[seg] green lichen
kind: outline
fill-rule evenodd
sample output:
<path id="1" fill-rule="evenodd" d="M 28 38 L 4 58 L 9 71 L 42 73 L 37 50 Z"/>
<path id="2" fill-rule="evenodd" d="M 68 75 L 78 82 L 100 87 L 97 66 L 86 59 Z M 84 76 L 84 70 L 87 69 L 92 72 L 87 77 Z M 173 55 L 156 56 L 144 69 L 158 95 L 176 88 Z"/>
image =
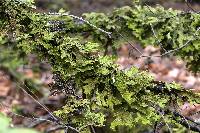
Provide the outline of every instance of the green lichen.
<path id="1" fill-rule="evenodd" d="M 163 47 L 168 50 L 174 49 L 180 47 L 189 39 L 191 39 L 190 45 L 175 53 L 187 61 L 189 67 L 194 71 L 199 71 L 199 67 L 194 67 L 199 65 L 199 47 L 198 36 L 199 32 L 196 32 L 197 35 L 193 35 L 199 25 L 199 14 L 192 13 L 182 14 L 178 11 L 171 10 L 165 10 L 161 7 L 151 8 L 138 6 L 132 8 L 128 7 L 117 9 L 112 14 L 108 15 L 97 13 L 84 14 L 85 19 L 98 27 L 106 30 L 112 32 L 111 38 L 105 33 L 86 23 L 80 24 L 73 20 L 72 16 L 59 16 L 37 13 L 29 6 L 21 2 L 16 4 L 14 0 L 9 1 L 0 2 L 0 13 L 4 15 L 0 18 L 2 36 L 15 35 L 11 38 L 15 41 L 9 43 L 13 45 L 23 52 L 36 54 L 42 60 L 48 60 L 53 72 L 61 76 L 62 81 L 73 82 L 76 94 L 72 94 L 66 98 L 66 105 L 54 112 L 55 115 L 62 118 L 63 122 L 73 125 L 79 130 L 84 132 L 88 132 L 88 126 L 94 126 L 98 127 L 109 126 L 114 130 L 118 127 L 123 126 L 133 128 L 139 125 L 146 125 L 150 126 L 157 121 L 163 120 L 153 105 L 157 105 L 164 109 L 170 109 L 172 105 L 168 104 L 173 100 L 177 103 L 177 96 L 184 97 L 194 100 L 196 95 L 184 90 L 179 86 L 173 83 L 169 84 L 163 83 L 164 87 L 159 89 L 159 84 L 153 81 L 155 80 L 145 71 L 141 71 L 134 67 L 128 70 L 119 70 L 116 62 L 116 55 L 104 55 L 108 45 L 112 45 L 114 50 L 119 41 L 124 40 L 115 31 L 126 34 L 136 40 L 141 42 L 144 46 L 148 44 L 156 44 L 157 41 L 151 31 L 151 24 L 157 33 L 158 39 L 164 44 Z M 55 25 L 50 21 L 63 21 L 65 24 L 58 24 L 63 28 L 61 30 L 55 29 Z M 166 117 L 167 120 L 171 120 L 172 114 L 168 113 Z M 189 58 L 191 52 L 194 53 L 193 59 Z M 179 104 L 185 103 L 180 97 Z"/>

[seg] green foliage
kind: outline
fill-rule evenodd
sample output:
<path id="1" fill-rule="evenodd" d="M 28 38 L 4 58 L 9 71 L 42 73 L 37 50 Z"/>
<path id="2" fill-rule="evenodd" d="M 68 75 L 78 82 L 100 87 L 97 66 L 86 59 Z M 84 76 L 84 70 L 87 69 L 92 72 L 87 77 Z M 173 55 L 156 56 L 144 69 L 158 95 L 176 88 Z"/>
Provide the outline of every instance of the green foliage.
<path id="1" fill-rule="evenodd" d="M 22 58 L 24 57 L 23 52 L 19 52 L 21 51 L 16 49 L 16 45 L 9 45 L 11 44 L 9 39 L 2 35 L 0 35 L 0 62 L 1 62 L 0 64 L 0 68 L 5 68 L 10 70 L 7 70 L 14 73 L 18 67 L 25 63 L 25 60 Z M 14 50 L 15 48 L 15 52 Z"/>
<path id="2" fill-rule="evenodd" d="M 110 40 L 104 35 L 102 35 L 98 30 L 98 34 L 95 32 L 94 40 L 99 39 L 104 46 L 109 43 L 113 43 L 113 46 L 119 46 L 119 43 L 122 43 L 122 40 L 125 41 L 118 33 L 120 33 L 129 39 L 129 38 L 133 38 L 138 41 L 144 46 L 149 45 L 153 45 L 158 46 L 161 44 L 164 49 L 169 51 L 171 50 L 178 49 L 182 47 L 180 50 L 174 51 L 175 55 L 179 56 L 187 62 L 187 65 L 192 71 L 197 72 L 199 71 L 199 56 L 200 58 L 199 51 L 199 39 L 200 41 L 199 35 L 200 31 L 199 30 L 200 24 L 199 20 L 200 15 L 196 13 L 184 13 L 180 11 L 170 9 L 166 10 L 162 7 L 159 6 L 155 8 L 144 6 L 135 6 L 134 8 L 126 7 L 121 8 L 114 10 L 113 14 L 107 16 L 101 13 L 96 13 L 84 14 L 87 20 L 96 25 L 108 31 L 112 31 L 112 39 Z M 153 32 L 157 35 L 155 36 Z"/>
<path id="3" fill-rule="evenodd" d="M 200 31 L 198 30 L 200 25 L 199 19 L 200 15 L 196 13 L 182 13 L 182 12 L 170 9 L 166 10 L 162 7 L 155 7 L 157 8 L 136 6 L 135 8 L 129 8 L 127 7 L 115 10 L 117 16 L 114 18 L 118 17 L 120 19 L 121 23 L 127 25 L 117 30 L 123 33 L 124 29 L 127 30 L 131 30 L 132 34 L 138 41 L 144 45 L 148 45 L 151 44 L 156 46 L 162 44 L 165 49 L 169 51 L 181 47 L 187 43 L 187 41 L 191 41 L 187 45 L 180 50 L 175 51 L 175 55 L 182 57 L 187 63 L 188 67 L 195 72 L 199 72 L 199 61 L 200 57 L 199 52 L 199 35 Z M 153 29 L 157 37 L 153 33 L 152 29 Z"/>
<path id="4" fill-rule="evenodd" d="M 172 99 L 177 102 L 176 96 L 186 97 L 192 101 L 195 96 L 190 93 L 174 83 L 170 84 L 164 84 L 164 88 L 157 88 L 158 84 L 154 82 L 153 78 L 146 71 L 141 71 L 134 67 L 128 70 L 119 70 L 115 63 L 116 59 L 116 55 L 104 55 L 108 45 L 112 45 L 113 48 L 118 47 L 119 41 L 123 40 L 116 31 L 127 35 L 141 42 L 144 46 L 148 44 L 156 44 L 157 41 L 151 31 L 151 24 L 157 33 L 158 38 L 165 48 L 169 50 L 180 47 L 189 39 L 192 40 L 190 45 L 175 53 L 188 61 L 189 67 L 194 68 L 190 64 L 198 66 L 199 54 L 198 37 L 193 34 L 199 25 L 199 15 L 190 13 L 186 14 L 182 14 L 178 11 L 170 10 L 165 10 L 161 7 L 153 8 L 137 6 L 133 8 L 127 7 L 117 9 L 110 15 L 99 13 L 84 14 L 85 19 L 97 27 L 102 28 L 113 33 L 111 38 L 106 34 L 97 28 L 86 23 L 78 22 L 74 21 L 73 17 L 68 15 L 62 16 L 51 15 L 34 12 L 32 8 L 25 3 L 15 3 L 16 0 L 0 2 L 0 13 L 4 15 L 0 18 L 1 28 L 1 34 L 9 39 L 9 35 L 15 34 L 14 41 L 10 43 L 23 52 L 36 54 L 42 60 L 48 60 L 52 67 L 53 72 L 61 76 L 62 81 L 74 83 L 73 88 L 76 94 L 72 93 L 66 98 L 66 105 L 54 112 L 56 116 L 61 117 L 63 121 L 75 126 L 79 131 L 86 132 L 89 126 L 109 126 L 114 130 L 121 126 L 133 128 L 139 125 L 146 125 L 150 126 L 157 121 L 162 119 L 160 115 L 152 105 L 158 105 L 162 108 L 166 109 L 170 109 L 170 102 Z M 172 114 L 166 114 L 167 120 L 171 120 Z M 193 59 L 186 53 L 194 52 Z M 199 67 L 191 70 L 199 71 Z M 180 100 L 179 105 L 185 101 Z M 61 30 L 56 29 L 56 27 L 61 27 Z M 63 23 L 57 24 L 57 21 Z"/>
<path id="5" fill-rule="evenodd" d="M 86 99 L 82 100 L 78 100 L 78 101 L 72 97 L 68 103 L 68 104 L 62 107 L 63 108 L 59 110 L 54 112 L 56 116 L 58 116 L 66 121 L 68 121 L 73 124 L 76 124 L 77 129 L 80 130 L 87 128 L 87 126 L 93 125 L 94 126 L 100 126 L 100 127 L 104 125 L 105 117 L 103 113 L 99 112 L 92 111 L 91 107 L 90 106 L 90 101 Z"/>
<path id="6" fill-rule="evenodd" d="M 2 114 L 0 112 L 0 124 L 1 122 L 0 131 L 2 133 L 39 133 L 37 132 L 29 129 L 21 128 L 12 128 L 8 126 L 10 126 L 10 122 L 11 122 L 10 118 L 8 118 Z"/>

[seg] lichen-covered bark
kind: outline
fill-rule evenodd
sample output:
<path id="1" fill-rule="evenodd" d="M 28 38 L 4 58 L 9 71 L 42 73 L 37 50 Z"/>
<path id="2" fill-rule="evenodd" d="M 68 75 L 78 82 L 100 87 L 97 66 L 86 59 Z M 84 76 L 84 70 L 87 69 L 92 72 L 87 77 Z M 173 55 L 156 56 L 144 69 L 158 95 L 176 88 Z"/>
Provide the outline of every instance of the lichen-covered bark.
<path id="1" fill-rule="evenodd" d="M 115 62 L 115 55 L 108 56 L 104 54 L 108 43 L 114 47 L 118 47 L 123 38 L 118 33 L 125 34 L 136 39 L 145 45 L 150 44 L 155 44 L 158 39 L 166 50 L 172 50 L 178 48 L 190 39 L 189 46 L 183 48 L 175 53 L 186 59 L 189 64 L 198 65 L 199 56 L 198 37 L 199 32 L 196 32 L 199 24 L 199 14 L 182 14 L 181 12 L 170 10 L 165 10 L 160 7 L 156 8 L 142 7 L 138 6 L 134 8 L 126 7 L 115 10 L 112 15 L 107 15 L 100 13 L 95 13 L 85 14 L 85 23 L 78 18 L 68 15 L 53 15 L 38 13 L 33 9 L 30 3 L 25 3 L 14 0 L 0 1 L 0 11 L 1 17 L 0 21 L 1 27 L 1 45 L 4 45 L 3 38 L 13 40 L 10 44 L 27 53 L 34 53 L 42 60 L 48 60 L 52 67 L 52 71 L 56 74 L 55 78 L 56 83 L 52 85 L 67 95 L 67 104 L 62 108 L 55 112 L 55 115 L 61 118 L 65 122 L 76 127 L 79 131 L 87 131 L 89 126 L 98 126 L 102 127 L 104 124 L 108 125 L 113 129 L 119 126 L 126 126 L 131 128 L 137 125 L 151 125 L 155 122 L 163 119 L 163 114 L 167 120 L 172 120 L 176 125 L 177 123 L 172 119 L 173 113 L 169 111 L 165 113 L 161 112 L 156 107 L 169 110 L 173 108 L 171 104 L 179 105 L 183 103 L 185 99 L 192 101 L 196 98 L 194 94 L 184 90 L 178 85 L 174 83 L 168 84 L 159 82 L 155 82 L 151 76 L 147 72 L 141 71 L 134 67 L 129 70 L 124 71 L 119 69 Z M 156 39 L 151 31 L 152 26 L 154 27 L 158 37 Z M 192 61 L 186 53 L 194 52 Z M 112 32 L 111 36 L 107 35 L 105 31 Z M 198 68 L 193 70 L 200 71 Z"/>

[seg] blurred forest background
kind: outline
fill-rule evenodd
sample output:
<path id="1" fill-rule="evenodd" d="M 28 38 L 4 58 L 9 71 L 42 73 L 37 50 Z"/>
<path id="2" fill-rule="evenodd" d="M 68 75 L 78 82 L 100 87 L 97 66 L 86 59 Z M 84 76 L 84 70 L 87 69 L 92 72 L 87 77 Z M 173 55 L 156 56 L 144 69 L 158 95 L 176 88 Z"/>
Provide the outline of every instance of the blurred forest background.
<path id="1" fill-rule="evenodd" d="M 71 12 L 72 14 L 79 15 L 83 13 L 90 12 L 107 12 L 107 13 L 111 11 L 115 8 L 124 6 L 128 5 L 128 6 L 132 5 L 132 0 L 57 0 L 59 1 L 53 0 L 35 0 L 37 6 L 39 10 L 52 11 L 57 11 L 61 8 Z M 148 4 L 152 6 L 159 4 L 167 8 L 171 8 L 176 9 L 183 10 L 185 11 L 190 10 L 185 2 L 185 0 L 141 0 L 142 4 Z M 200 8 L 199 5 L 200 1 L 198 0 L 188 0 L 192 5 L 193 8 L 197 10 Z"/>
<path id="2" fill-rule="evenodd" d="M 12 111 L 19 113 L 28 117 L 37 116 L 45 116 L 46 112 L 39 107 L 31 98 L 18 89 L 19 87 L 13 80 L 13 75 L 20 74 L 25 79 L 30 79 L 28 80 L 24 80 L 26 84 L 24 87 L 28 87 L 35 91 L 35 93 L 42 103 L 46 105 L 52 110 L 61 107 L 62 96 L 49 96 L 49 89 L 48 84 L 52 83 L 52 74 L 50 70 L 50 66 L 45 62 L 39 62 L 34 55 L 29 55 L 27 65 L 19 66 L 16 68 L 16 72 L 14 71 L 8 71 L 6 67 L 0 67 L 0 103 L 1 101 L 0 111 L 13 117 L 13 124 L 19 125 L 23 125 L 31 127 L 35 127 L 41 131 L 44 131 L 50 125 L 40 124 L 32 124 L 27 118 L 12 115 Z M 186 70 L 185 64 L 182 60 L 172 57 L 164 59 L 152 59 L 150 63 L 143 59 L 128 58 L 127 55 L 130 46 L 125 44 L 118 51 L 119 58 L 117 61 L 121 68 L 126 68 L 132 66 L 136 66 L 143 70 L 147 70 L 154 76 L 156 80 L 170 82 L 175 81 L 181 84 L 186 88 L 193 88 L 195 92 L 200 92 L 200 74 L 194 74 Z M 91 12 L 101 12 L 108 13 L 115 8 L 125 6 L 132 6 L 132 0 L 34 0 L 38 11 L 43 12 L 58 12 L 61 8 L 68 11 L 72 14 L 80 16 L 82 13 Z M 171 8 L 180 10 L 189 11 L 193 10 L 200 11 L 200 0 L 189 0 L 190 4 L 188 6 L 185 2 L 185 0 L 143 0 L 141 4 L 147 4 L 153 6 L 159 4 L 165 7 L 166 9 Z M 139 46 L 136 46 L 143 50 L 144 53 L 159 53 L 157 48 L 149 46 L 144 49 Z M 200 105 L 196 105 L 184 110 L 185 115 L 190 114 L 189 112 L 200 111 Z M 192 116 L 200 119 L 200 115 Z M 35 87 L 38 90 L 34 90 Z"/>

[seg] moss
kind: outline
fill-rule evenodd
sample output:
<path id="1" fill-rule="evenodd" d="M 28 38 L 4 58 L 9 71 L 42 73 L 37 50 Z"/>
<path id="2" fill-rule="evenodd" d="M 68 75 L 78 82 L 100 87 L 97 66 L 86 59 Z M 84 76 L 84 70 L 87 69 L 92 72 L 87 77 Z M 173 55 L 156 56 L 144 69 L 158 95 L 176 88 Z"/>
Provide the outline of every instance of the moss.
<path id="1" fill-rule="evenodd" d="M 48 60 L 52 67 L 52 71 L 60 77 L 57 85 L 61 85 L 63 89 L 69 92 L 73 91 L 74 93 L 69 93 L 68 99 L 66 105 L 54 113 L 59 117 L 62 117 L 64 121 L 76 126 L 80 130 L 85 131 L 88 125 L 100 126 L 101 128 L 105 124 L 110 125 L 113 130 L 119 126 L 135 127 L 137 125 L 152 125 L 155 121 L 159 121 L 161 117 L 152 105 L 158 105 L 163 108 L 172 108 L 169 104 L 173 97 L 188 97 L 188 99 L 194 99 L 194 95 L 190 95 L 189 92 L 182 90 L 180 86 L 173 84 L 164 84 L 164 90 L 159 88 L 159 84 L 153 81 L 153 79 L 147 72 L 141 71 L 134 67 L 126 71 L 119 70 L 115 63 L 116 55 L 103 55 L 108 42 L 112 45 L 123 39 L 120 35 L 115 33 L 116 30 L 121 33 L 125 33 L 139 41 L 145 46 L 150 43 L 155 45 L 157 40 L 150 30 L 152 25 L 157 33 L 158 39 L 164 44 L 164 48 L 168 50 L 182 46 L 184 42 L 190 39 L 191 43 L 189 47 L 186 47 L 177 52 L 176 54 L 187 60 L 189 67 L 192 61 L 196 66 L 199 59 L 199 52 L 198 41 L 193 41 L 199 39 L 197 35 L 193 35 L 197 28 L 199 23 L 199 14 L 191 13 L 183 14 L 178 11 L 170 10 L 165 10 L 161 7 L 151 8 L 151 11 L 146 7 L 137 6 L 133 8 L 127 7 L 117 9 L 110 15 L 94 13 L 84 15 L 85 19 L 98 26 L 98 28 L 90 24 L 84 23 L 79 24 L 70 16 L 59 16 L 36 13 L 30 6 L 25 3 L 13 0 L 10 1 L 6 0 L 0 4 L 1 13 L 6 14 L 1 18 L 0 23 L 5 23 L 6 25 L 1 26 L 1 35 L 6 36 L 14 34 L 14 42 L 9 42 L 23 52 L 36 54 L 42 60 Z M 106 31 L 112 31 L 112 39 L 104 32 L 98 29 L 102 28 Z M 195 53 L 193 61 L 187 55 L 188 51 Z M 56 23 L 57 27 L 53 23 L 49 24 L 51 20 L 56 21 L 60 21 L 63 23 Z M 193 71 L 199 71 L 199 67 L 193 69 Z M 61 26 L 63 29 L 56 29 Z M 175 104 L 178 98 L 174 99 Z M 183 103 L 182 98 L 179 103 Z M 171 116 L 166 118 L 170 120 Z"/>

